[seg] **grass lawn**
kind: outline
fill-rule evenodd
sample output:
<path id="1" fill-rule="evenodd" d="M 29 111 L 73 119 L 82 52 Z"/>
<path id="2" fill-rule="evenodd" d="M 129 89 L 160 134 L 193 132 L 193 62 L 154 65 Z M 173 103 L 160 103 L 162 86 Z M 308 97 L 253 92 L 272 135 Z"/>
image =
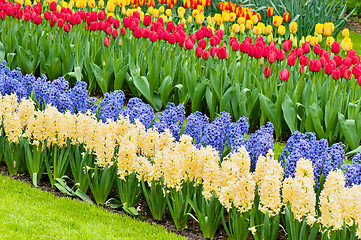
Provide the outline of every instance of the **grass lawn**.
<path id="1" fill-rule="evenodd" d="M 353 44 L 353 48 L 356 52 L 356 54 L 361 55 L 361 34 L 354 32 L 350 32 L 350 37 L 352 40 Z"/>
<path id="2" fill-rule="evenodd" d="M 77 200 L 73 200 L 69 198 L 59 198 L 50 193 L 31 187 L 29 184 L 0 175 L 0 238 L 3 239 L 185 239 L 172 233 L 168 233 L 167 230 L 160 226 L 151 225 L 128 217 L 111 213 L 101 208 Z"/>

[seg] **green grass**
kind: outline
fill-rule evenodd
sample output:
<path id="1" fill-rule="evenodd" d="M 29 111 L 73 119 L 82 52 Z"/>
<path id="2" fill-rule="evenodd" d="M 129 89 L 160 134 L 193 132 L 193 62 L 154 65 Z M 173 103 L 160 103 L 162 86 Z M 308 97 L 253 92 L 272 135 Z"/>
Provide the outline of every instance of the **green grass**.
<path id="1" fill-rule="evenodd" d="M 59 198 L 52 194 L 32 187 L 28 184 L 0 175 L 0 239 L 185 239 L 172 233 L 168 233 L 163 227 L 146 223 L 124 216 L 111 213 L 101 208 L 77 200 L 73 200 L 69 198 Z"/>
<path id="2" fill-rule="evenodd" d="M 350 37 L 353 43 L 353 48 L 356 52 L 356 54 L 361 55 L 361 34 L 355 32 L 351 32 L 350 30 Z"/>

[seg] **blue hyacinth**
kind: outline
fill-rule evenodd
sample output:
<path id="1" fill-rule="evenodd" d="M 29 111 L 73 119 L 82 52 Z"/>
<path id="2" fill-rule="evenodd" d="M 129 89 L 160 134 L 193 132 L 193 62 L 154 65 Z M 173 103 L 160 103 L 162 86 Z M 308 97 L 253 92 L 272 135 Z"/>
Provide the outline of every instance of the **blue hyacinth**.
<path id="1" fill-rule="evenodd" d="M 106 120 L 108 119 L 116 121 L 121 113 L 122 111 L 124 99 L 125 97 L 123 92 L 119 90 L 117 90 L 111 93 L 105 93 L 104 98 L 99 105 L 98 112 L 99 119 L 103 121 L 104 122 L 108 121 Z"/>
<path id="2" fill-rule="evenodd" d="M 196 111 L 196 112 L 190 114 L 187 118 L 187 122 L 185 127 L 184 134 L 190 135 L 198 144 L 201 143 L 202 135 L 202 133 L 207 125 L 209 124 L 209 119 L 206 115 L 201 113 L 201 112 Z"/>
<path id="3" fill-rule="evenodd" d="M 125 109 L 123 110 L 122 115 L 127 116 L 128 116 L 130 120 L 133 124 L 137 118 L 146 128 L 149 128 L 153 123 L 154 119 L 154 115 L 153 108 L 148 104 L 144 103 L 141 99 L 135 97 L 130 99 Z"/>
<path id="4" fill-rule="evenodd" d="M 228 146 L 231 148 L 237 140 L 242 139 L 243 139 L 244 135 L 248 132 L 249 124 L 248 125 L 248 120 L 246 117 L 242 116 L 237 122 L 231 123 L 227 134 Z"/>
<path id="5" fill-rule="evenodd" d="M 177 141 L 178 140 L 179 140 L 180 135 L 180 131 L 182 127 L 184 122 L 185 116 L 184 105 L 180 104 L 176 107 L 174 103 L 168 103 L 165 110 L 156 114 L 156 119 L 157 117 L 158 121 L 156 121 L 154 125 L 155 129 L 160 132 L 164 132 L 166 130 L 164 129 L 169 129 Z"/>

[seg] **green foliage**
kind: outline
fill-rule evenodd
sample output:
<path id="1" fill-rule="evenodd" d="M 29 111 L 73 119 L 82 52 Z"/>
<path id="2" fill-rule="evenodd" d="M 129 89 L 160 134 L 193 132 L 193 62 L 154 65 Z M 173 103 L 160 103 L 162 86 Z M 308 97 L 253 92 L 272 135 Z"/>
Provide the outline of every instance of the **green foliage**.
<path id="1" fill-rule="evenodd" d="M 0 175 L 0 201 L 1 223 L 0 233 L 1 239 L 168 239 L 185 239 L 182 237 L 169 232 L 161 226 L 153 225 L 136 220 L 129 217 L 111 213 L 103 209 L 87 203 L 67 198 L 59 198 L 52 194 L 32 187 L 27 183 L 14 180 L 8 177 Z"/>

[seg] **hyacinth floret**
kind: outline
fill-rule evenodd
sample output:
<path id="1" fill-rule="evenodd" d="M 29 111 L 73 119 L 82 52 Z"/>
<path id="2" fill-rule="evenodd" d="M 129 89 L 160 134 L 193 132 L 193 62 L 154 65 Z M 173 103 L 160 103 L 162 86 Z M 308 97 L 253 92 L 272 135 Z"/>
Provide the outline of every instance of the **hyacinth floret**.
<path id="1" fill-rule="evenodd" d="M 108 118 L 109 119 L 116 121 L 121 113 L 122 111 L 124 101 L 125 97 L 124 93 L 120 90 L 115 90 L 114 92 L 110 93 L 105 93 L 104 98 L 99 105 L 98 114 L 99 118 L 104 122 L 106 122 Z"/>
<path id="2" fill-rule="evenodd" d="M 200 143 L 202 138 L 202 134 L 205 128 L 209 123 L 209 119 L 206 115 L 201 113 L 201 112 L 196 111 L 196 112 L 190 114 L 187 118 L 188 121 L 187 122 L 185 127 L 184 134 L 190 135 L 194 139 L 195 139 L 197 143 Z"/>
<path id="3" fill-rule="evenodd" d="M 153 109 L 150 105 L 145 103 L 140 99 L 136 97 L 133 98 L 129 99 L 128 103 L 126 107 L 122 112 L 123 117 L 124 116 L 128 116 L 131 123 L 135 123 L 136 118 L 137 119 L 147 128 L 148 128 L 153 124 L 154 120 L 154 114 Z"/>
<path id="4" fill-rule="evenodd" d="M 221 153 L 224 147 L 226 139 L 226 135 L 230 126 L 231 118 L 228 112 L 222 112 L 220 116 L 214 119 L 214 121 L 206 126 L 203 131 L 201 145 L 209 145 L 216 149 L 219 153 Z"/>
<path id="5" fill-rule="evenodd" d="M 87 89 L 87 85 L 85 82 L 81 81 L 77 81 L 74 87 L 71 89 L 70 94 L 70 99 L 72 103 L 74 110 L 74 112 L 78 113 L 79 112 L 85 113 L 89 109 L 89 105 L 88 100 L 89 102 L 89 93 Z"/>
<path id="6" fill-rule="evenodd" d="M 174 103 L 168 103 L 165 110 L 162 111 L 156 114 L 156 118 L 159 120 L 155 122 L 154 126 L 159 132 L 163 132 L 167 129 L 169 129 L 177 141 L 178 140 L 179 140 L 180 135 L 180 131 L 182 127 L 184 122 L 185 116 L 184 105 L 180 104 L 176 107 Z"/>
<path id="7" fill-rule="evenodd" d="M 233 123 L 230 123 L 230 126 L 227 135 L 228 145 L 231 149 L 232 147 L 236 141 L 236 140 L 243 139 L 244 135 L 248 132 L 249 126 L 247 117 L 242 116 L 239 120 Z"/>
<path id="8" fill-rule="evenodd" d="M 274 141 L 273 134 L 273 126 L 271 122 L 267 122 L 266 126 L 263 126 L 255 132 L 251 134 L 249 139 L 245 139 L 245 140 L 238 139 L 235 143 L 233 150 L 237 147 L 241 146 L 245 146 L 251 158 L 251 170 L 254 171 L 257 161 L 260 156 L 266 156 L 269 151 L 270 150 L 274 151 L 273 145 Z"/>

